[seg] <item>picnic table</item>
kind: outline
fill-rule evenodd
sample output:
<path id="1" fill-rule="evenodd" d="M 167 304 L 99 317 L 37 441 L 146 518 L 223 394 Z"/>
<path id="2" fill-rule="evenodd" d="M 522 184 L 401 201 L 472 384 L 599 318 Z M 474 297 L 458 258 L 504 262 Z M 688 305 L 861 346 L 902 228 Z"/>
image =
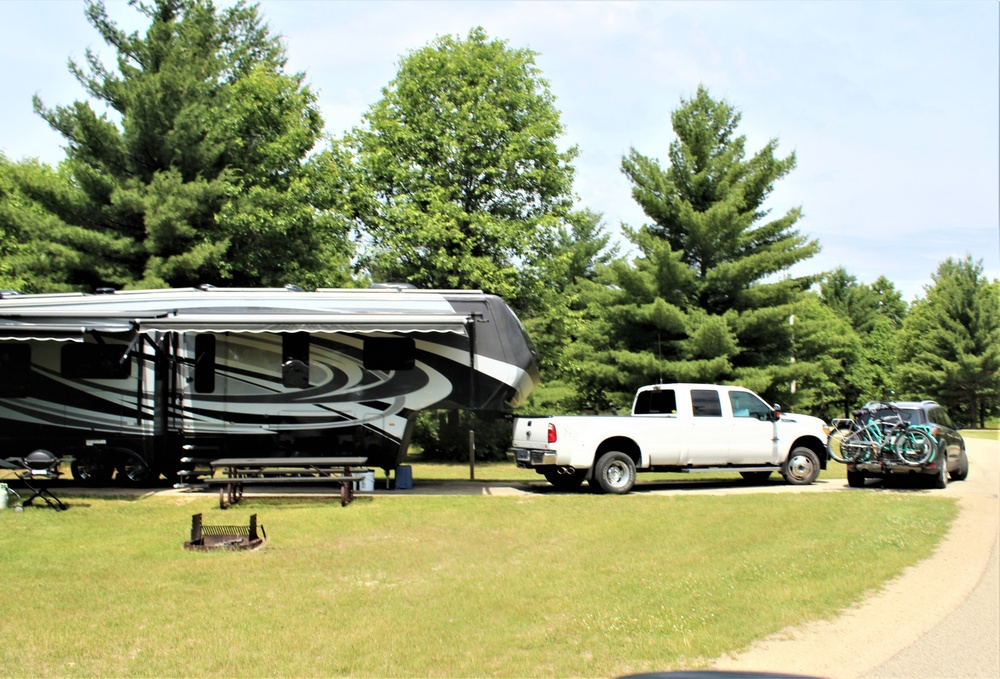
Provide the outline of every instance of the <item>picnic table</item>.
<path id="1" fill-rule="evenodd" d="M 219 488 L 220 507 L 224 509 L 242 499 L 244 486 L 320 484 L 318 485 L 340 485 L 341 506 L 349 504 L 354 498 L 354 483 L 364 478 L 359 472 L 363 470 L 367 462 L 367 457 L 260 457 L 256 458 L 223 458 L 208 462 L 214 475 L 203 480 L 206 485 Z M 216 471 L 221 472 L 222 476 L 215 476 Z"/>

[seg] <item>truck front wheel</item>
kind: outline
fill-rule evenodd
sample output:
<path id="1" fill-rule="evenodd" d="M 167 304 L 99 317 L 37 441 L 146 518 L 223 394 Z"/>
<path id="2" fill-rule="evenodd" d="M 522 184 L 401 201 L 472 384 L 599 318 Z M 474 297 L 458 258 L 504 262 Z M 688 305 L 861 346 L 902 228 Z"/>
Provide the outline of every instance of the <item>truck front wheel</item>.
<path id="1" fill-rule="evenodd" d="M 612 451 L 604 454 L 599 458 L 594 470 L 594 480 L 597 484 L 597 489 L 601 492 L 615 494 L 626 494 L 633 488 L 636 478 L 636 471 L 634 462 L 629 456 L 622 452 Z"/>
<path id="2" fill-rule="evenodd" d="M 819 475 L 820 469 L 819 457 L 811 449 L 801 446 L 793 449 L 790 453 L 787 460 L 782 468 L 782 473 L 786 482 L 792 485 L 808 485 L 813 483 Z"/>

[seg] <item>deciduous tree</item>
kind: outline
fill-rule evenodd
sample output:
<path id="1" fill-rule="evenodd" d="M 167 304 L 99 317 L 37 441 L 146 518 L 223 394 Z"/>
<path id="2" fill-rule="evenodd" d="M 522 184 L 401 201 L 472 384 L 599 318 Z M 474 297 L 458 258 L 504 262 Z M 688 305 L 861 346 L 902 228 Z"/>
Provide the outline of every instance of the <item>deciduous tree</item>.
<path id="1" fill-rule="evenodd" d="M 365 244 L 361 264 L 376 279 L 402 281 L 429 288 L 480 288 L 500 295 L 522 310 L 537 304 L 543 287 L 541 265 L 549 257 L 571 207 L 574 149 L 560 150 L 557 142 L 564 132 L 553 96 L 535 64 L 532 50 L 510 47 L 505 40 L 490 39 L 482 28 L 474 28 L 465 39 L 447 35 L 403 57 L 397 75 L 383 91 L 383 96 L 364 116 L 363 124 L 344 141 L 354 160 L 351 194 L 354 217 Z"/>

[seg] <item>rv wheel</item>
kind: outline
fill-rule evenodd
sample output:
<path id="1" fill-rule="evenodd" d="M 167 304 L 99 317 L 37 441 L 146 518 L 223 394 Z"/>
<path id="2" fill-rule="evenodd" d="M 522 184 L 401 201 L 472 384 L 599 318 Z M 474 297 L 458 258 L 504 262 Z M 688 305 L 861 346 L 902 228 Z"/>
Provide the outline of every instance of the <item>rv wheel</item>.
<path id="1" fill-rule="evenodd" d="M 96 458 L 87 458 L 73 459 L 70 466 L 73 479 L 78 483 L 88 485 L 96 485 L 108 483 L 111 479 L 114 468 L 106 464 L 102 461 Z"/>
<path id="2" fill-rule="evenodd" d="M 129 452 L 120 461 L 117 467 L 118 479 L 128 485 L 139 485 L 150 482 L 154 479 L 154 475 L 151 469 L 143 459 L 133 453 Z"/>

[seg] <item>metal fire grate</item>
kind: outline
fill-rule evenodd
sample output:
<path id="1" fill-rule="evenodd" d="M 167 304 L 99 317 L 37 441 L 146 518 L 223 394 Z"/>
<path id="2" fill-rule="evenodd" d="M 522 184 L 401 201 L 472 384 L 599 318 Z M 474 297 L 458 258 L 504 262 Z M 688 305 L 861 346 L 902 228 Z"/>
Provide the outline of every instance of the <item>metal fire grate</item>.
<path id="1" fill-rule="evenodd" d="M 262 545 L 266 536 L 263 525 L 258 525 L 256 514 L 251 515 L 249 525 L 241 526 L 226 525 L 222 526 L 212 526 L 203 524 L 202 514 L 192 515 L 191 540 L 184 544 L 185 549 L 193 550 L 228 549 L 239 550 L 254 549 Z"/>

